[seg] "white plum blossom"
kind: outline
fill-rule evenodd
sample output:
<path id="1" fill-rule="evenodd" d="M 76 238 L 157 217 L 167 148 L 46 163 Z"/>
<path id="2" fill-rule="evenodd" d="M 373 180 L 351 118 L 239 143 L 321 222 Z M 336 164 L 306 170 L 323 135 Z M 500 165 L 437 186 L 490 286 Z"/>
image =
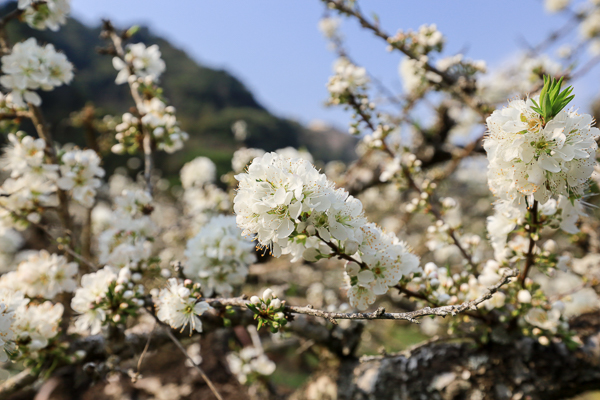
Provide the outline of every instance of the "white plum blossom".
<path id="1" fill-rule="evenodd" d="M 538 307 L 530 309 L 523 319 L 530 324 L 551 332 L 555 334 L 560 325 L 561 313 L 560 307 L 553 307 L 548 311 Z"/>
<path id="2" fill-rule="evenodd" d="M 71 303 L 71 308 L 79 314 L 75 321 L 75 327 L 80 332 L 90 331 L 92 335 L 100 333 L 102 324 L 106 319 L 106 313 L 104 309 L 97 307 L 97 305 L 106 295 L 109 289 L 109 285 L 117 280 L 117 274 L 115 270 L 109 266 L 107 266 L 95 272 L 81 276 L 81 287 L 77 289 Z"/>
<path id="3" fill-rule="evenodd" d="M 216 178 L 216 166 L 208 157 L 198 157 L 183 166 L 180 172 L 181 183 L 184 189 L 187 189 L 195 186 L 200 187 L 204 186 L 205 184 L 214 182 Z"/>
<path id="4" fill-rule="evenodd" d="M 10 178 L 5 181 L 0 188 L 0 193 L 4 196 L 0 196 L 0 216 L 7 225 L 19 230 L 22 230 L 28 227 L 30 223 L 36 223 L 40 222 L 41 216 L 40 212 L 44 207 L 55 207 L 58 203 L 56 195 L 56 186 L 54 182 L 49 180 L 44 177 L 35 175 L 26 175 L 17 179 Z"/>
<path id="5" fill-rule="evenodd" d="M 528 290 L 524 289 L 521 289 L 517 294 L 517 300 L 521 303 L 531 303 L 532 298 L 531 294 Z"/>
<path id="6" fill-rule="evenodd" d="M 83 206 L 89 208 L 93 206 L 96 194 L 96 189 L 100 187 L 101 181 L 97 178 L 102 178 L 105 173 L 104 169 L 100 166 L 101 161 L 95 150 L 86 150 L 74 149 L 64 153 L 61 158 L 62 163 L 60 167 L 61 176 L 57 182 L 58 187 L 64 190 L 71 191 L 73 198 Z"/>
<path id="7" fill-rule="evenodd" d="M 146 192 L 142 190 L 124 190 L 121 196 L 115 198 L 116 207 L 112 215 L 108 228 L 99 235 L 99 262 L 117 267 L 129 266 L 133 268 L 146 268 L 148 259 L 150 258 L 152 249 L 151 240 L 157 233 L 158 228 L 155 222 L 150 218 L 148 210 L 151 210 L 152 197 Z"/>
<path id="8" fill-rule="evenodd" d="M 234 152 L 231 163 L 232 165 L 233 172 L 237 173 L 241 173 L 254 159 L 258 157 L 262 157 L 265 153 L 265 151 L 261 149 L 249 148 L 243 148 L 238 149 Z"/>
<path id="9" fill-rule="evenodd" d="M 263 352 L 260 348 L 249 346 L 242 349 L 237 353 L 231 353 L 227 354 L 226 359 L 231 373 L 236 376 L 238 380 L 241 384 L 245 384 L 248 382 L 248 378 L 254 375 L 265 376 L 269 376 L 275 371 L 276 367 L 275 363 L 270 360 Z"/>
<path id="10" fill-rule="evenodd" d="M 189 288 L 183 284 L 178 282 L 174 277 L 168 280 L 168 287 L 161 290 L 158 296 L 155 300 L 155 306 L 157 310 L 157 317 L 163 322 L 169 325 L 174 329 L 181 329 L 182 332 L 188 324 L 190 327 L 190 336 L 193 331 L 202 332 L 202 323 L 199 316 L 211 308 L 209 304 L 203 301 L 198 301 L 192 294 Z"/>
<path id="11" fill-rule="evenodd" d="M 145 43 L 127 44 L 124 60 L 118 57 L 113 57 L 113 66 L 119 72 L 115 81 L 118 84 L 127 83 L 132 71 L 134 76 L 143 80 L 149 80 L 153 82 L 157 82 L 161 74 L 165 71 L 166 67 L 165 63 L 162 59 L 160 50 L 158 45 L 153 45 L 146 47 Z"/>
<path id="12" fill-rule="evenodd" d="M 195 233 L 204 225 L 206 224 L 211 217 L 226 212 L 230 212 L 231 204 L 229 194 L 219 187 L 214 184 L 207 184 L 202 187 L 192 187 L 184 191 L 183 196 L 183 202 L 185 206 L 186 215 L 190 217 L 192 224 L 192 229 Z"/>
<path id="13" fill-rule="evenodd" d="M 350 62 L 347 58 L 342 57 L 335 61 L 333 67 L 334 75 L 329 80 L 327 87 L 329 91 L 332 95 L 341 95 L 347 92 L 354 92 L 359 89 L 363 89 L 369 80 L 365 67 L 359 67 Z"/>
<path id="14" fill-rule="evenodd" d="M 420 61 L 405 56 L 400 63 L 398 71 L 403 85 L 404 91 L 408 94 L 414 95 L 423 92 L 423 90 L 427 88 L 428 82 L 425 76 L 426 72 L 423 67 L 424 63 Z"/>
<path id="15" fill-rule="evenodd" d="M 318 28 L 325 38 L 332 39 L 338 36 L 338 31 L 342 21 L 338 18 L 330 17 L 326 17 L 319 20 L 318 24 Z"/>
<path id="16" fill-rule="evenodd" d="M 36 174 L 41 170 L 46 169 L 45 158 L 45 149 L 46 145 L 44 140 L 40 138 L 34 138 L 25 134 L 22 130 L 16 134 L 8 133 L 8 145 L 4 150 L 4 154 L 0 160 L 0 164 L 3 171 L 10 171 L 11 178 L 17 178 L 24 175 Z"/>
<path id="17" fill-rule="evenodd" d="M 595 156 L 597 148 L 596 140 L 600 135 L 598 128 L 593 127 L 593 118 L 587 114 L 579 114 L 572 110 L 562 110 L 549 121 L 543 121 L 541 116 L 532 109 L 533 103 L 531 99 L 522 100 L 517 99 L 509 102 L 508 107 L 494 112 L 487 120 L 489 134 L 485 140 L 484 147 L 488 156 L 488 183 L 490 190 L 499 198 L 495 206 L 496 214 L 488 219 L 488 228 L 496 254 L 496 259 L 503 259 L 503 251 L 507 236 L 525 216 L 526 208 L 530 208 L 536 200 L 540 203 L 539 211 L 544 215 L 559 219 L 561 229 L 569 233 L 578 233 L 576 223 L 580 216 L 584 215 L 582 199 L 596 164 Z"/>
<path id="18" fill-rule="evenodd" d="M 104 324 L 124 324 L 123 317 L 136 314 L 138 309 L 144 305 L 144 287 L 140 285 L 134 285 L 133 275 L 128 267 L 117 270 L 109 266 L 105 267 L 95 272 L 81 276 L 81 286 L 76 292 L 71 302 L 71 308 L 79 314 L 75 320 L 75 328 L 80 333 L 90 332 L 92 335 L 100 333 Z"/>
<path id="19" fill-rule="evenodd" d="M 307 150 L 301 149 L 297 149 L 293 147 L 287 147 L 278 149 L 274 152 L 282 157 L 292 159 L 299 158 L 307 161 L 311 163 L 315 162 L 314 161 L 313 157 Z"/>
<path id="20" fill-rule="evenodd" d="M 18 5 L 18 9 L 23 10 L 23 18 L 30 27 L 41 30 L 45 30 L 47 28 L 53 31 L 58 31 L 61 25 L 65 24 L 67 20 L 67 16 L 70 12 L 70 0 L 47 0 L 43 1 L 29 0 L 19 0 Z"/>
<path id="21" fill-rule="evenodd" d="M 214 292 L 224 296 L 231 296 L 234 285 L 240 285 L 244 283 L 248 270 L 248 266 L 256 261 L 253 242 L 241 236 L 241 230 L 237 227 L 235 216 L 215 216 L 202 228 L 196 236 L 188 241 L 185 252 L 186 260 L 184 271 L 185 277 L 201 282 L 204 296 L 212 296 Z"/>
<path id="22" fill-rule="evenodd" d="M 9 100 L 17 107 L 25 107 L 27 102 L 37 106 L 41 104 L 41 97 L 32 90 L 42 89 L 47 91 L 59 86 L 70 83 L 73 78 L 73 65 L 69 62 L 64 54 L 57 52 L 51 43 L 44 46 L 39 46 L 33 37 L 23 42 L 15 44 L 11 53 L 2 57 L 2 71 L 4 75 L 0 76 L 0 84 L 11 91 Z"/>
<path id="23" fill-rule="evenodd" d="M 78 265 L 74 262 L 70 262 L 63 256 L 55 254 L 51 254 L 45 250 L 40 250 L 39 252 L 35 252 L 19 264 L 16 271 L 10 272 L 4 275 L 0 279 L 0 287 L 16 290 L 20 290 L 29 297 L 39 297 L 51 299 L 60 293 L 67 292 L 73 292 L 76 288 L 76 282 L 74 278 L 78 271 Z"/>
<path id="24" fill-rule="evenodd" d="M 30 304 L 17 312 L 13 327 L 16 334 L 16 340 L 25 342 L 26 351 L 31 352 L 38 351 L 48 346 L 49 340 L 55 337 L 58 333 L 59 323 L 63 315 L 64 308 L 62 304 L 54 304 L 49 301 L 39 304 Z M 19 345 L 19 350 L 23 352 L 25 350 Z"/>
<path id="25" fill-rule="evenodd" d="M 259 244 L 272 249 L 274 255 L 279 256 L 288 246 L 288 239 L 295 229 L 296 223 L 300 223 L 299 219 L 302 213 L 322 214 L 331 207 L 331 197 L 334 192 L 333 183 L 329 182 L 325 176 L 321 174 L 307 161 L 300 159 L 286 159 L 274 153 L 267 153 L 263 156 L 255 159 L 248 168 L 248 172 L 235 175 L 240 184 L 234 202 L 234 209 L 236 213 L 237 223 L 243 230 L 243 235 L 257 235 Z"/>
<path id="26" fill-rule="evenodd" d="M 115 127 L 117 133 L 115 137 L 119 142 L 112 147 L 112 151 L 118 154 L 122 154 L 128 151 L 135 151 L 138 147 L 143 134 L 140 130 L 140 122 L 148 130 L 150 131 L 158 149 L 166 151 L 168 153 L 172 153 L 183 148 L 183 143 L 190 137 L 187 133 L 182 131 L 178 125 L 175 113 L 175 108 L 167 105 L 156 97 L 151 98 L 153 99 L 144 100 L 143 103 L 138 105 L 138 109 L 142 115 L 141 119 L 129 113 L 122 114 L 122 122 Z"/>

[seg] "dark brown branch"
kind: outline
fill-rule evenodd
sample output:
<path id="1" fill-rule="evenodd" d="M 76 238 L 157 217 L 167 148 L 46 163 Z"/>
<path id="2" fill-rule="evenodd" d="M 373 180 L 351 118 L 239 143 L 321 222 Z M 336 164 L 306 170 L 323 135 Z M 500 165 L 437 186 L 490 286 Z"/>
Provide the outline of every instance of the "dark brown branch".
<path id="1" fill-rule="evenodd" d="M 525 281 L 529 272 L 531 267 L 535 264 L 535 256 L 534 251 L 536 242 L 536 238 L 538 234 L 539 229 L 538 214 L 538 201 L 535 199 L 533 205 L 529 211 L 528 211 L 531 217 L 530 225 L 528 229 L 529 233 L 529 244 L 528 251 L 526 257 L 526 263 L 523 271 L 519 279 L 521 283 L 522 287 L 525 287 Z"/>

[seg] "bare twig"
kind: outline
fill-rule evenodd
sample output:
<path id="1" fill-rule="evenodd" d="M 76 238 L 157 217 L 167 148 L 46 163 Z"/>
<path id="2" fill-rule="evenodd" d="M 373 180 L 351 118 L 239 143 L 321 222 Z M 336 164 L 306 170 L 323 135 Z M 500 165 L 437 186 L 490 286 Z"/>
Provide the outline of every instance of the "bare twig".
<path id="1" fill-rule="evenodd" d="M 8 379 L 0 384 L 0 398 L 4 399 L 11 395 L 33 384 L 37 379 L 38 375 L 33 373 L 31 369 L 29 368 L 22 371 L 16 375 Z"/>
<path id="2" fill-rule="evenodd" d="M 377 36 L 381 38 L 394 49 L 398 50 L 410 58 L 416 60 L 420 60 L 419 56 L 392 39 L 391 36 L 382 30 L 379 25 L 371 22 L 357 9 L 347 5 L 341 0 L 322 0 L 329 6 L 337 10 L 346 15 L 356 18 L 363 27 L 371 31 Z M 424 62 L 423 67 L 426 71 L 434 73 L 441 77 L 440 85 L 447 91 L 476 112 L 485 120 L 493 108 L 486 104 L 482 103 L 479 99 L 475 99 L 472 95 L 467 93 L 461 88 L 456 86 L 457 80 L 450 75 L 436 68 L 428 62 Z"/>
<path id="3" fill-rule="evenodd" d="M 138 360 L 136 371 L 133 376 L 134 381 L 138 379 L 140 375 L 141 366 L 145 356 L 150 346 L 152 336 L 156 326 L 156 322 L 152 329 L 148 335 L 148 338 L 145 346 Z"/>
<path id="4" fill-rule="evenodd" d="M 314 309 L 310 307 L 286 306 L 285 311 L 292 314 L 303 314 L 323 318 L 330 320 L 335 319 L 344 319 L 367 320 L 381 319 L 406 320 L 414 323 L 418 323 L 416 319 L 420 317 L 429 316 L 440 316 L 455 315 L 470 310 L 476 310 L 478 305 L 491 298 L 501 287 L 510 282 L 511 278 L 518 276 L 518 270 L 512 269 L 506 271 L 498 282 L 494 285 L 488 288 L 486 292 L 481 296 L 474 300 L 468 301 L 458 305 L 453 305 L 433 307 L 428 307 L 410 312 L 394 313 L 387 313 L 382 307 L 373 312 L 357 313 L 344 313 L 330 312 Z M 214 305 L 246 307 L 250 302 L 242 298 L 208 298 L 202 300 Z"/>
<path id="5" fill-rule="evenodd" d="M 170 338 L 173 342 L 200 374 L 218 400 L 223 400 L 221 396 L 212 382 L 200 367 L 199 365 L 195 363 L 193 359 L 189 356 L 186 350 L 176 337 L 173 334 L 170 327 L 167 327 L 167 333 Z"/>

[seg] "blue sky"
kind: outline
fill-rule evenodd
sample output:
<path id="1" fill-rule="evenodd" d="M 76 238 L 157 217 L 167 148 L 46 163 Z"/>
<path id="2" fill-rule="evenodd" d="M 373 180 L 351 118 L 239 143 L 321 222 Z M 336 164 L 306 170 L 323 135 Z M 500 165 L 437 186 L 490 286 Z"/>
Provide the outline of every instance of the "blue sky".
<path id="1" fill-rule="evenodd" d="M 91 25 L 97 25 L 101 18 L 109 18 L 122 27 L 135 24 L 147 25 L 156 33 L 170 40 L 204 65 L 226 69 L 244 82 L 256 96 L 261 103 L 278 115 L 293 118 L 305 123 L 315 119 L 324 120 L 339 127 L 347 127 L 348 116 L 344 111 L 323 107 L 327 94 L 325 87 L 335 57 L 327 48 L 326 42 L 316 28 L 326 8 L 317 0 L 99 0 L 73 0 L 73 15 Z M 436 23 L 447 38 L 446 55 L 464 51 L 468 58 L 486 60 L 490 66 L 497 65 L 524 46 L 523 39 L 532 44 L 539 42 L 549 33 L 564 24 L 565 16 L 544 13 L 542 0 L 516 0 L 494 1 L 468 0 L 453 1 L 441 0 L 364 0 L 360 3 L 366 15 L 378 14 L 382 25 L 389 34 L 399 29 L 417 28 L 423 23 Z M 354 21 L 344 20 L 342 28 L 351 56 L 393 90 L 399 92 L 402 86 L 396 70 L 401 57 L 398 53 L 386 53 L 384 43 L 359 27 Z M 596 68 L 575 86 L 580 91 L 577 106 L 584 107 L 598 91 L 600 70 Z"/>

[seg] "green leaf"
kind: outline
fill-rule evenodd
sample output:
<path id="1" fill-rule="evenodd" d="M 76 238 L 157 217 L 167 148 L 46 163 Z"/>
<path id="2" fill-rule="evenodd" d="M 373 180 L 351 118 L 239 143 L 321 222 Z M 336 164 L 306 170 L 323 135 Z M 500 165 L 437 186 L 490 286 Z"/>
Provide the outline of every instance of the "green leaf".
<path id="1" fill-rule="evenodd" d="M 548 76 L 544 76 L 544 85 L 539 96 L 539 103 L 532 99 L 533 106 L 532 110 L 538 113 L 543 119 L 545 124 L 551 120 L 561 111 L 567 106 L 574 97 L 574 95 L 570 95 L 574 89 L 570 86 L 561 92 L 560 90 L 563 82 L 563 76 L 558 80 Z"/>

